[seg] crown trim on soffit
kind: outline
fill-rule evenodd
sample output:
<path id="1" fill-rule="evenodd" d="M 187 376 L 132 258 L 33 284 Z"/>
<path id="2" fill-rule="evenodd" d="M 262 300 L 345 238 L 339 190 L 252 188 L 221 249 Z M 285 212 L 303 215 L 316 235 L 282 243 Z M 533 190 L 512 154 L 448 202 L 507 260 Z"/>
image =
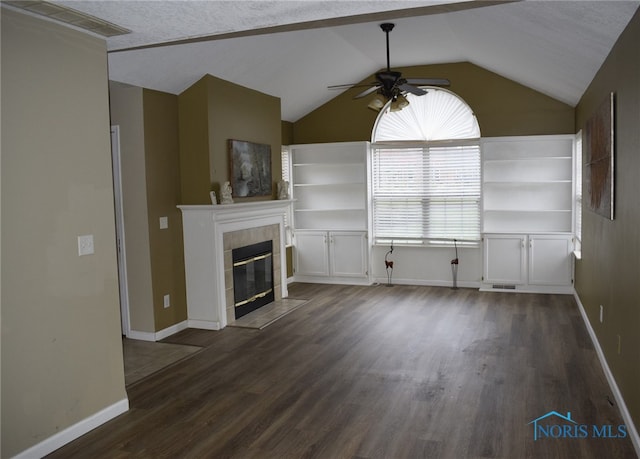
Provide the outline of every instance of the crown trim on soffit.
<path id="1" fill-rule="evenodd" d="M 112 49 L 107 52 L 114 53 L 170 46 L 203 42 L 250 36 L 254 36 L 284 32 L 323 28 L 387 20 L 389 18 L 402 18 L 433 15 L 486 7 L 494 5 L 519 2 L 524 0 L 488 0 L 482 1 L 472 0 L 403 9 L 392 10 L 338 17 L 332 17 L 324 19 L 312 20 L 294 23 L 287 23 L 279 25 L 224 33 L 218 33 L 186 38 Z"/>
<path id="2" fill-rule="evenodd" d="M 68 7 L 40 0 L 4 0 L 2 4 L 39 16 L 96 34 L 106 38 L 116 36 L 130 34 L 131 30 Z"/>

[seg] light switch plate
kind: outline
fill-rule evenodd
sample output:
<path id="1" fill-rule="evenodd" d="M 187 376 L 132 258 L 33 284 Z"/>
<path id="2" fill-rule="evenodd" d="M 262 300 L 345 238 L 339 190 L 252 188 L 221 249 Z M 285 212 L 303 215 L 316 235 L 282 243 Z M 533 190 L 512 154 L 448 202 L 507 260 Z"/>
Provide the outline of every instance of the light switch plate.
<path id="1" fill-rule="evenodd" d="M 82 235 L 78 237 L 78 255 L 80 256 L 89 255 L 94 253 L 94 246 L 93 235 Z"/>
<path id="2" fill-rule="evenodd" d="M 168 217 L 164 216 L 159 218 L 159 223 L 160 229 L 167 229 L 168 227 Z"/>
<path id="3" fill-rule="evenodd" d="M 168 294 L 166 295 L 164 295 L 164 308 L 166 308 L 170 307 L 170 295 Z"/>

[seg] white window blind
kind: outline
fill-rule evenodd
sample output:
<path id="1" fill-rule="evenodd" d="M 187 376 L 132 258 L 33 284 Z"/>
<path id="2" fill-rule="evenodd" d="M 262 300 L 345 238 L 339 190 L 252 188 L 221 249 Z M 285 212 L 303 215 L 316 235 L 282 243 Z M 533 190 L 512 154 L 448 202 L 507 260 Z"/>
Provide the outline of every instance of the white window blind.
<path id="1" fill-rule="evenodd" d="M 372 142 L 427 141 L 458 139 L 475 139 L 480 138 L 480 129 L 476 118 L 470 107 L 460 98 L 450 91 L 441 88 L 425 87 L 427 93 L 421 96 L 407 94 L 406 98 L 410 102 L 409 106 L 399 111 L 390 112 L 390 104 L 386 106 L 379 115 L 373 130 Z"/>
<path id="2" fill-rule="evenodd" d="M 456 143 L 410 146 L 373 145 L 372 152 L 373 231 L 375 243 L 386 243 L 391 240 L 418 243 L 439 239 L 476 241 L 480 239 L 480 147 L 476 140 Z"/>
<path id="3" fill-rule="evenodd" d="M 289 182 L 291 181 L 290 153 L 289 146 L 281 146 L 281 153 L 282 175 L 282 179 Z"/>
<path id="4" fill-rule="evenodd" d="M 292 176 L 291 169 L 291 154 L 289 146 L 282 146 L 281 148 L 282 180 L 287 181 L 290 185 Z M 292 242 L 291 240 L 292 230 L 291 226 L 292 218 L 292 212 L 291 205 L 289 205 L 284 216 L 285 233 L 285 243 L 290 246 Z"/>

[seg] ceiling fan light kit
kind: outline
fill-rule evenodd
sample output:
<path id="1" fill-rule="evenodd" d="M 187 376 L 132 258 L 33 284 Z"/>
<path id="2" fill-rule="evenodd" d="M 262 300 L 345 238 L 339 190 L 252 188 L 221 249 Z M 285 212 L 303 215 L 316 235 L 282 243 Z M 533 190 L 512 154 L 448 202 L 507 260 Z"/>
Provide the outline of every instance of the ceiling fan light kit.
<path id="1" fill-rule="evenodd" d="M 409 105 L 409 101 L 407 99 L 404 95 L 400 94 L 396 98 L 392 99 L 392 101 L 390 105 L 390 111 L 393 112 L 399 111 L 408 106 Z"/>
<path id="2" fill-rule="evenodd" d="M 385 97 L 381 94 L 376 94 L 371 100 L 368 105 L 368 108 L 373 109 L 371 110 L 379 111 L 383 108 L 387 101 Z"/>
<path id="3" fill-rule="evenodd" d="M 356 99 L 365 97 L 375 92 L 375 95 L 368 104 L 368 108 L 379 112 L 390 100 L 390 111 L 398 111 L 409 105 L 409 101 L 406 99 L 405 94 L 410 93 L 419 96 L 426 94 L 426 90 L 416 85 L 431 86 L 449 86 L 449 80 L 440 78 L 417 78 L 407 79 L 403 78 L 401 72 L 391 71 L 390 64 L 389 33 L 396 26 L 392 23 L 383 23 L 379 25 L 386 35 L 386 51 L 387 65 L 386 69 L 375 74 L 376 81 L 365 86 L 371 86 L 354 97 Z M 331 89 L 338 89 L 346 87 L 354 87 L 363 85 L 352 84 L 350 85 L 342 85 L 330 86 Z"/>

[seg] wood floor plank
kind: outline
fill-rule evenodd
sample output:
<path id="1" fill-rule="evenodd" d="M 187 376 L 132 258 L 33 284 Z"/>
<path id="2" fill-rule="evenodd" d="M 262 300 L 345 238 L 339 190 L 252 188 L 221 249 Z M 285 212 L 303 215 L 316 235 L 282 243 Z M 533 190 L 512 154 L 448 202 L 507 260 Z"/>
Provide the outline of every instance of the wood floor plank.
<path id="1" fill-rule="evenodd" d="M 609 402 L 613 398 L 572 296 L 485 292 L 475 290 L 412 286 L 344 286 L 294 283 L 288 287 L 291 297 L 311 299 L 308 303 L 262 330 L 227 328 L 221 331 L 185 330 L 169 338 L 167 342 L 204 346 L 201 352 L 128 388 L 131 410 L 51 454 L 51 458 L 110 458 L 114 457 L 159 458 L 421 458 L 636 458 L 630 438 L 547 438 L 534 441 L 531 421 L 550 411 L 569 412 L 579 423 L 616 425 L 623 424 L 618 408 Z"/>

